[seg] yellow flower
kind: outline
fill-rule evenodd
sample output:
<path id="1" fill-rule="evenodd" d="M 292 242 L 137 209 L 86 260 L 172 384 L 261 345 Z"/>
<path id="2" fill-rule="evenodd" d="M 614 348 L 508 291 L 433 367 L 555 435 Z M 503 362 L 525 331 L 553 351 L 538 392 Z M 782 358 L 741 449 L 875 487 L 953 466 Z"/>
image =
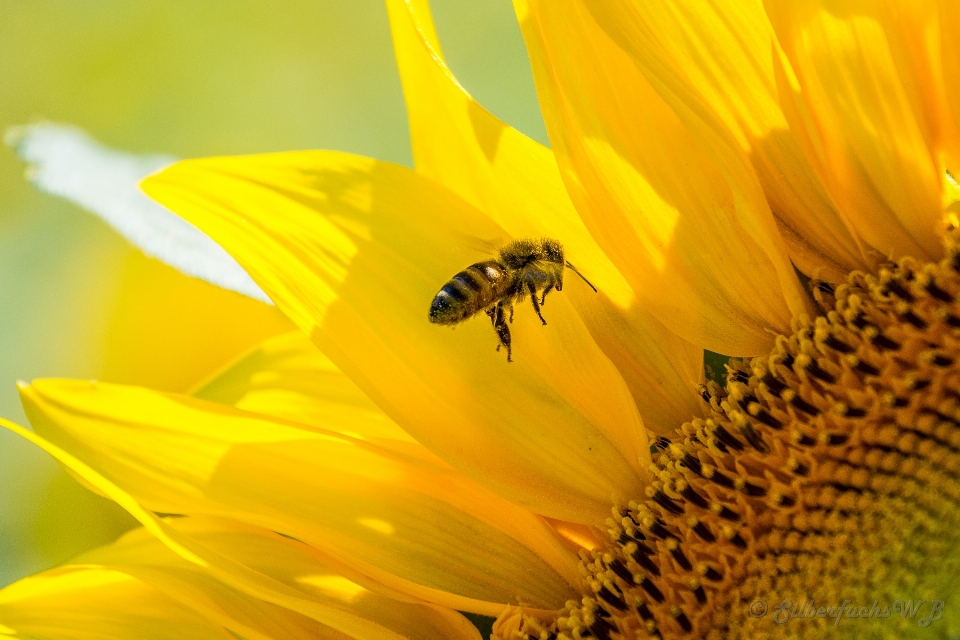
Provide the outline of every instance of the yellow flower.
<path id="1" fill-rule="evenodd" d="M 387 1 L 411 124 L 416 171 L 338 152 L 308 152 L 185 161 L 145 180 L 143 190 L 221 244 L 325 356 L 292 337 L 268 343 L 189 397 L 95 383 L 48 380 L 20 389 L 37 436 L 21 430 L 94 488 L 127 507 L 147 528 L 77 564 L 0 592 L 0 625 L 46 596 L 75 589 L 103 601 L 130 583 L 180 603 L 142 615 L 187 617 L 247 637 L 276 635 L 275 622 L 303 631 L 316 622 L 349 637 L 471 637 L 453 609 L 497 616 L 499 638 L 857 637 L 956 632 L 950 616 L 958 565 L 960 426 L 957 188 L 946 172 L 957 164 L 960 111 L 960 11 L 946 1 L 866 3 L 781 0 L 727 3 L 661 0 L 639 3 L 515 0 L 554 150 L 544 148 L 497 120 L 468 96 L 445 67 L 424 0 Z M 547 328 L 526 308 L 515 313 L 513 365 L 492 353 L 493 333 L 479 320 L 448 332 L 426 322 L 428 301 L 450 275 L 485 256 L 479 246 L 524 236 L 556 237 L 601 294 L 572 282 L 546 306 Z M 704 350 L 757 358 L 730 361 L 725 385 L 700 383 Z M 343 595 L 359 588 L 377 599 L 377 615 Z"/>

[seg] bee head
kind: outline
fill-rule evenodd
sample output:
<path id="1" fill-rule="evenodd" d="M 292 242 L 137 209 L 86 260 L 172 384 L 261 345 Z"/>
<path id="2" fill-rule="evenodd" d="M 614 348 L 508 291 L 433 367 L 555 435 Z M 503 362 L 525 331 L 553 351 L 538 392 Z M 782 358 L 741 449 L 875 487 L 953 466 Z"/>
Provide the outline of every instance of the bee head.
<path id="1" fill-rule="evenodd" d="M 564 250 L 562 244 L 556 240 L 548 238 L 544 238 L 542 241 L 543 260 L 553 263 L 564 264 L 565 260 L 564 255 Z"/>

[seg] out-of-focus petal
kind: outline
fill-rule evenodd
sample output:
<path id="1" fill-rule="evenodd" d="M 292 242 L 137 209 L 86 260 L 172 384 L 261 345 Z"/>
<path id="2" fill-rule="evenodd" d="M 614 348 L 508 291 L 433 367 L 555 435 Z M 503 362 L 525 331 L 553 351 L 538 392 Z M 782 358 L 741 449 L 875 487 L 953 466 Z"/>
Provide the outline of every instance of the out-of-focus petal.
<path id="1" fill-rule="evenodd" d="M 450 607 L 495 615 L 504 604 L 518 602 L 546 609 L 561 606 L 579 579 L 576 557 L 567 550 L 543 520 L 488 491 L 444 465 L 439 467 L 428 459 L 399 453 L 325 430 L 276 421 L 214 403 L 130 387 L 75 381 L 42 380 L 20 388 L 25 410 L 39 433 L 79 457 L 154 512 L 226 516 L 283 533 L 321 549 L 361 574 L 399 592 Z"/>
<path id="2" fill-rule="evenodd" d="M 20 580 L 0 590 L 0 638 L 7 640 L 127 640 L 134 637 L 140 640 L 232 640 L 236 638 L 219 624 L 207 619 L 147 584 L 123 572 L 97 567 L 72 566 L 48 571 Z"/>
<path id="3" fill-rule="evenodd" d="M 428 323 L 429 302 L 444 283 L 466 265 L 491 257 L 471 248 L 477 240 L 504 237 L 504 230 L 448 190 L 409 169 L 352 155 L 319 151 L 181 162 L 144 181 L 143 189 L 202 229 L 228 250 L 299 327 L 402 428 L 444 460 L 500 494 L 541 514 L 579 522 L 603 522 L 611 495 L 634 495 L 642 489 L 640 459 L 648 457 L 643 430 L 631 394 L 613 364 L 604 356 L 564 295 L 553 294 L 544 313 L 550 324 L 544 328 L 526 304 L 517 309 L 512 329 L 516 362 L 507 364 L 503 353 L 494 353 L 495 335 L 486 317 L 474 318 L 453 330 Z"/>
<path id="4" fill-rule="evenodd" d="M 568 190 L 595 239 L 657 317 L 674 332 L 713 351 L 745 355 L 763 352 L 772 343 L 772 331 L 787 331 L 791 315 L 807 310 L 807 303 L 759 183 L 747 157 L 725 125 L 710 113 L 682 103 L 669 104 L 661 95 L 665 88 L 653 85 L 578 1 L 548 2 L 517 0 L 515 4 L 531 59 L 546 122 Z"/>
<path id="5" fill-rule="evenodd" d="M 323 428 L 357 438 L 379 442 L 385 439 L 413 442 L 412 438 L 391 420 L 299 330 L 269 338 L 203 382 L 191 393 L 194 397 L 235 406 L 240 409 Z"/>
<path id="6" fill-rule="evenodd" d="M 397 62 L 404 87 L 416 170 L 449 188 L 488 215 L 512 237 L 545 236 L 558 238 L 564 243 L 570 260 L 598 286 L 600 299 L 573 276 L 566 290 L 598 345 L 615 364 L 629 386 L 647 428 L 667 433 L 699 411 L 692 392 L 702 370 L 702 349 L 672 334 L 635 299 L 633 290 L 590 235 L 567 195 L 552 151 L 497 119 L 480 105 L 459 85 L 442 58 L 426 2 L 390 0 L 388 4 Z"/>
<path id="7" fill-rule="evenodd" d="M 830 195 L 857 234 L 878 253 L 873 260 L 906 256 L 935 257 L 943 254 L 937 232 L 941 214 L 943 169 L 937 156 L 938 126 L 935 81 L 929 77 L 929 67 L 918 60 L 926 55 L 922 41 L 936 29 L 933 1 L 919 2 L 930 10 L 924 19 L 904 2 L 852 3 L 822 3 L 818 0 L 764 0 L 767 12 L 790 66 L 780 71 L 779 92 L 794 133 L 809 138 L 805 145 Z"/>
<path id="8" fill-rule="evenodd" d="M 588 7 L 601 26 L 628 53 L 644 75 L 675 110 L 707 111 L 728 128 L 749 158 L 765 192 L 794 262 L 806 273 L 820 271 L 822 276 L 840 280 L 850 271 L 868 264 L 840 214 L 836 211 L 800 144 L 791 134 L 780 105 L 773 71 L 774 35 L 760 0 L 733 2 L 690 0 L 656 0 L 640 2 L 590 3 Z"/>
<path id="9" fill-rule="evenodd" d="M 123 263 L 108 323 L 103 329 L 102 378 L 122 383 L 135 384 L 178 393 L 186 392 L 223 365 L 268 337 L 296 330 L 295 325 L 277 308 L 214 286 L 195 278 L 187 278 L 167 265 L 137 252 L 131 252 Z"/>
<path id="10" fill-rule="evenodd" d="M 176 158 L 164 155 L 138 156 L 107 148 L 76 127 L 51 123 L 42 123 L 10 129 L 5 138 L 30 165 L 28 175 L 37 188 L 71 201 L 98 216 L 146 255 L 161 260 L 185 274 L 268 303 L 269 299 L 235 260 L 201 231 L 143 195 L 136 186 L 143 177 L 175 162 Z"/>
<path id="11" fill-rule="evenodd" d="M 320 555 L 309 546 L 265 529 L 217 518 L 183 517 L 165 520 L 170 527 L 209 549 L 239 562 L 292 588 L 307 592 L 320 602 L 351 611 L 383 628 L 365 637 L 374 640 L 386 629 L 406 638 L 421 640 L 479 640 L 478 632 L 463 616 L 449 609 L 392 599 L 373 592 L 341 576 L 324 564 Z M 153 534 L 141 528 L 128 533 L 114 544 L 93 551 L 73 560 L 72 564 L 95 564 L 122 571 L 139 579 L 210 619 L 215 620 L 244 638 L 294 639 L 351 637 L 287 609 L 245 595 L 215 579 L 199 565 L 185 560 L 163 545 Z"/>

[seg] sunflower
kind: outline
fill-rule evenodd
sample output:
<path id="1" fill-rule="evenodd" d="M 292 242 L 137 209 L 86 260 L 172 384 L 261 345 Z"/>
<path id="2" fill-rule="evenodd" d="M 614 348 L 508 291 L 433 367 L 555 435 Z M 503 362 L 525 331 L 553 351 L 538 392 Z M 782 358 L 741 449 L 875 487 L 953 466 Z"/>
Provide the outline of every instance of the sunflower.
<path id="1" fill-rule="evenodd" d="M 26 411 L 39 436 L 18 428 L 93 488 L 118 501 L 145 525 L 114 545 L 0 592 L 0 631 L 17 638 L 16 615 L 32 621 L 65 594 L 97 604 L 70 610 L 72 629 L 115 596 L 130 604 L 128 626 L 189 618 L 198 638 L 228 632 L 243 637 L 471 637 L 458 610 L 498 617 L 493 635 L 506 640 L 872 636 L 955 633 L 960 487 L 960 306 L 960 252 L 955 183 L 960 115 L 960 8 L 943 2 L 610 2 L 515 0 L 553 149 L 544 148 L 498 120 L 469 97 L 444 64 L 425 1 L 387 0 L 410 120 L 416 170 L 342 153 L 318 151 L 184 161 L 143 181 L 143 191 L 215 239 L 303 333 L 266 343 L 187 397 L 92 382 L 44 380 L 20 388 Z M 555 237 L 600 294 L 573 280 L 545 306 L 546 327 L 521 307 L 513 323 L 515 363 L 505 363 L 485 322 L 468 322 L 452 333 L 427 322 L 428 301 L 453 273 L 486 257 L 481 248 L 521 237 Z M 704 352 L 730 355 L 724 376 L 703 379 Z"/>

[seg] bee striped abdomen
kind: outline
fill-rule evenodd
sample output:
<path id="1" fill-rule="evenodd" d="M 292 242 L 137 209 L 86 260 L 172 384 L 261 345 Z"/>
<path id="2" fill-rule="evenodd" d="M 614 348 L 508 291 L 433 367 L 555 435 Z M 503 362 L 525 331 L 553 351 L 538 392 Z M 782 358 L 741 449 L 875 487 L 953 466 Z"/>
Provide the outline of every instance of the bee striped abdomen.
<path id="1" fill-rule="evenodd" d="M 523 238 L 512 242 L 499 250 L 499 259 L 476 263 L 459 272 L 445 284 L 432 300 L 428 316 L 431 323 L 446 325 L 455 325 L 483 311 L 488 315 L 499 342 L 497 349 L 506 348 L 508 362 L 512 361 L 512 339 L 509 324 L 513 322 L 514 305 L 529 297 L 531 305 L 543 325 L 548 324 L 540 310 L 549 292 L 562 290 L 564 269 L 573 270 L 595 293 L 597 289 L 564 257 L 564 249 L 559 241 L 548 238 Z"/>
<path id="2" fill-rule="evenodd" d="M 431 322 L 439 324 L 456 324 L 474 315 L 494 303 L 504 295 L 510 285 L 510 277 L 504 267 L 494 260 L 474 264 L 458 273 L 442 287 L 435 297 L 430 307 L 429 318 Z"/>

